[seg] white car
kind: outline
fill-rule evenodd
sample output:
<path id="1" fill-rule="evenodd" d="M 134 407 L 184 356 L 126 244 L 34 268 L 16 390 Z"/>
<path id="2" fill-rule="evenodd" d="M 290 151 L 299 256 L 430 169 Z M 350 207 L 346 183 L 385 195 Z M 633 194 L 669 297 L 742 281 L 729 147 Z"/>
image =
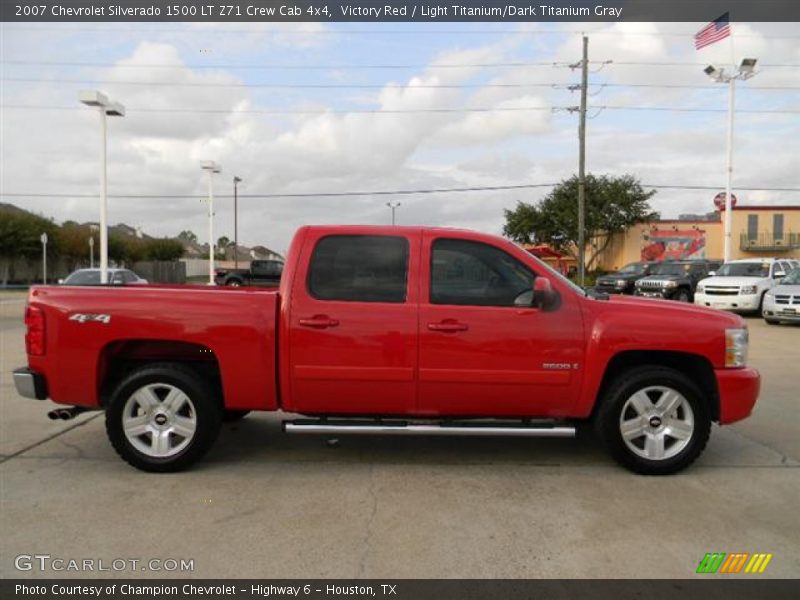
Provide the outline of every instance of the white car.
<path id="1" fill-rule="evenodd" d="M 800 323 L 800 267 L 791 272 L 776 286 L 767 292 L 764 298 L 762 314 L 766 322 L 770 324 L 776 324 L 782 321 Z"/>
<path id="2" fill-rule="evenodd" d="M 65 280 L 59 280 L 59 284 L 68 285 L 100 285 L 100 269 L 94 268 L 92 269 L 80 269 L 73 272 Z M 132 271 L 127 269 L 113 268 L 108 268 L 108 283 L 115 285 L 144 285 L 149 282 L 145 279 L 140 277 Z"/>
<path id="3" fill-rule="evenodd" d="M 793 270 L 793 261 L 773 258 L 757 259 L 753 258 L 730 261 L 724 264 L 712 277 L 702 280 L 697 287 L 694 300 L 697 305 L 739 312 L 761 313 L 763 299 L 768 290 L 772 289 L 789 271 Z"/>

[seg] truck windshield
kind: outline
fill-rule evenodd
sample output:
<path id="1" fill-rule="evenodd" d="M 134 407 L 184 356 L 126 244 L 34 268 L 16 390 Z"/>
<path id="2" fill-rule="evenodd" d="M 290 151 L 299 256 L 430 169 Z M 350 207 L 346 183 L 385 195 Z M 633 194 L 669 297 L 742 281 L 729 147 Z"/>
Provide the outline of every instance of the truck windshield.
<path id="1" fill-rule="evenodd" d="M 644 272 L 646 268 L 646 264 L 642 263 L 632 263 L 625 266 L 617 272 L 620 274 L 640 274 Z"/>
<path id="2" fill-rule="evenodd" d="M 717 272 L 717 276 L 759 277 L 760 278 L 765 278 L 769 277 L 769 263 L 747 262 L 745 263 L 728 263 L 723 265 Z"/>
<path id="3" fill-rule="evenodd" d="M 800 285 L 800 268 L 799 268 L 792 271 L 782 280 L 781 285 Z"/>
<path id="4" fill-rule="evenodd" d="M 100 270 L 88 270 L 86 271 L 76 271 L 64 280 L 65 285 L 100 285 Z"/>
<path id="5" fill-rule="evenodd" d="M 653 275 L 682 275 L 688 270 L 690 265 L 679 263 L 663 263 L 654 267 L 651 273 Z"/>

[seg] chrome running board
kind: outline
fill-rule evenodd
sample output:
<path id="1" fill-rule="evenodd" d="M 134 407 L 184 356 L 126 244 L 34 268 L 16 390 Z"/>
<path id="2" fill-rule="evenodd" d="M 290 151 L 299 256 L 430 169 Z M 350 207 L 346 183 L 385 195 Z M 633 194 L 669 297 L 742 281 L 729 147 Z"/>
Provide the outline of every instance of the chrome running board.
<path id="1" fill-rule="evenodd" d="M 575 427 L 551 422 L 541 422 L 512 424 L 500 423 L 495 424 L 485 421 L 477 422 L 473 424 L 463 421 L 453 424 L 447 422 L 418 424 L 402 421 L 377 421 L 336 419 L 312 420 L 283 421 L 283 430 L 288 433 L 299 434 L 320 434 L 325 435 L 338 434 L 361 435 L 417 435 L 450 436 L 477 436 L 494 437 L 498 436 L 566 438 L 575 436 Z"/>

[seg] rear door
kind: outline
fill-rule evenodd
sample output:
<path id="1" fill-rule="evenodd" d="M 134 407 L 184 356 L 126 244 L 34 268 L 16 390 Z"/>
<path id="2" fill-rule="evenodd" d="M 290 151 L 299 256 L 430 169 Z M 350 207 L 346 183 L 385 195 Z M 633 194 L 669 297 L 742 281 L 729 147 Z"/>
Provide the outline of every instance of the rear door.
<path id="1" fill-rule="evenodd" d="M 290 390 L 282 390 L 286 410 L 309 414 L 404 414 L 413 411 L 416 399 L 417 339 L 417 289 L 409 283 L 418 281 L 420 238 L 418 230 L 399 229 L 396 235 L 376 234 L 333 234 L 311 229 L 303 246 L 297 272 L 293 282 L 289 321 L 288 359 Z"/>
<path id="2" fill-rule="evenodd" d="M 423 236 L 423 263 L 421 267 L 420 324 L 419 413 L 430 415 L 499 416 L 555 416 L 568 414 L 578 393 L 584 364 L 584 343 L 582 315 L 577 297 L 572 293 L 562 293 L 559 307 L 549 313 L 531 307 L 533 281 L 537 274 L 523 250 L 509 244 L 500 246 L 480 239 L 447 238 L 438 232 L 425 232 Z"/>

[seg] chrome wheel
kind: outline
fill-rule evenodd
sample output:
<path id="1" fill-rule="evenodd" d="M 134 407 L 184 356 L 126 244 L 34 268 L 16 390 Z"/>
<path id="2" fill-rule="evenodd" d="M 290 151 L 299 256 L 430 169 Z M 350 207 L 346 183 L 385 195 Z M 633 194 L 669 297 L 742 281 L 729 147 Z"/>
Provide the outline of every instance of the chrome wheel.
<path id="1" fill-rule="evenodd" d="M 167 383 L 152 383 L 139 388 L 127 399 L 123 409 L 122 424 L 125 437 L 136 450 L 150 457 L 157 458 L 171 457 L 179 453 L 191 443 L 197 428 L 197 414 L 191 399 L 180 388 Z"/>
<path id="2" fill-rule="evenodd" d="M 657 461 L 669 459 L 680 453 L 691 441 L 695 426 L 695 416 L 688 400 L 677 390 L 664 386 L 651 386 L 640 389 L 627 399 L 620 414 L 619 425 L 621 436 L 628 449 L 639 457 Z"/>

